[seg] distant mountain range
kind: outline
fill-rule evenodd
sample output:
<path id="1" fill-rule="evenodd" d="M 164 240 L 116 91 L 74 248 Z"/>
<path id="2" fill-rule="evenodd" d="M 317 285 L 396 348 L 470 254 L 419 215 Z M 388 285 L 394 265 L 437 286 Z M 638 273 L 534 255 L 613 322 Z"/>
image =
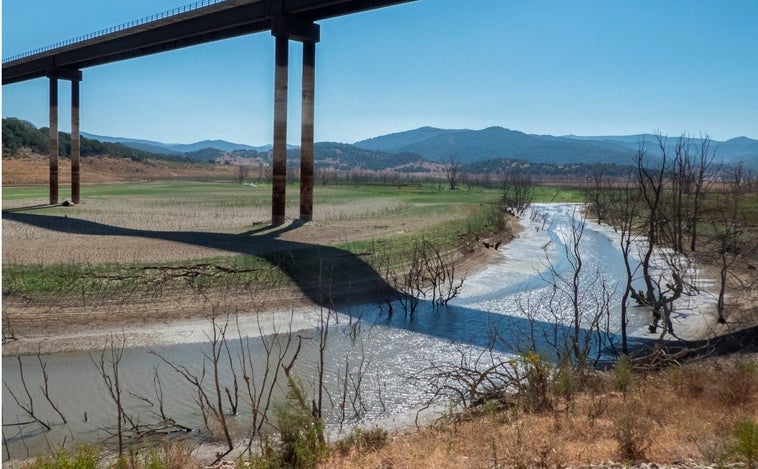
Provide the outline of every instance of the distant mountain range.
<path id="1" fill-rule="evenodd" d="M 738 137 L 724 141 L 711 140 L 710 149 L 715 152 L 716 161 L 731 164 L 742 162 L 755 167 L 758 156 L 758 140 L 742 137 Z M 589 141 L 616 148 L 620 146 L 624 147 L 629 151 L 636 152 L 641 142 L 645 142 L 647 149 L 658 151 L 657 137 L 652 134 L 640 134 L 627 136 L 607 136 L 589 137 L 567 136 L 567 138 Z M 668 153 L 672 152 L 678 139 L 678 135 L 666 138 Z M 692 137 L 691 141 L 698 151 L 703 139 L 699 137 Z"/>
<path id="2" fill-rule="evenodd" d="M 196 152 L 210 148 L 227 152 L 231 152 L 235 150 L 255 150 L 261 152 L 269 151 L 271 145 L 256 147 L 248 145 L 234 143 L 222 140 L 205 140 L 190 144 L 172 144 L 155 141 L 136 139 L 117 137 L 104 136 L 81 132 L 82 136 L 103 142 L 108 142 L 119 143 L 136 149 L 153 153 L 178 155 Z"/>
<path id="3" fill-rule="evenodd" d="M 620 136 L 561 136 L 535 135 L 498 127 L 491 127 L 480 130 L 423 127 L 418 129 L 375 137 L 350 144 L 327 142 L 320 142 L 315 145 L 315 161 L 329 160 L 340 166 L 339 160 L 359 158 L 361 167 L 372 168 L 389 161 L 403 165 L 422 165 L 426 162 L 444 163 L 454 157 L 460 164 L 481 167 L 481 162 L 492 161 L 510 162 L 518 161 L 544 165 L 572 165 L 597 164 L 631 165 L 635 154 L 642 142 L 653 155 L 659 152 L 656 137 L 651 134 Z M 85 137 L 107 142 L 116 142 L 139 150 L 172 155 L 182 155 L 195 160 L 210 160 L 233 152 L 266 156 L 272 145 L 253 146 L 220 140 L 206 140 L 190 144 L 170 144 L 146 140 L 102 136 L 82 133 Z M 758 169 L 758 140 L 742 137 L 723 141 L 711 141 L 711 151 L 715 151 L 716 161 L 728 164 L 744 163 L 746 167 Z M 289 146 L 288 158 L 297 158 L 297 147 Z M 667 143 L 672 151 L 678 137 L 669 137 Z M 692 142 L 698 146 L 701 139 L 693 137 Z"/>
<path id="4" fill-rule="evenodd" d="M 659 153 L 656 136 L 649 134 L 622 136 L 600 136 L 594 137 L 533 135 L 500 127 L 492 127 L 480 130 L 456 129 L 452 130 L 423 127 L 418 129 L 386 135 L 356 142 L 356 146 L 372 150 L 416 153 L 429 160 L 443 162 L 452 157 L 465 164 L 481 161 L 500 159 L 519 160 L 544 164 L 590 164 L 599 163 L 625 165 L 633 164 L 633 158 L 641 143 L 645 142 L 645 148 L 654 155 Z M 758 167 L 758 141 L 743 136 L 723 142 L 711 141 L 711 150 L 716 152 L 716 161 L 732 164 L 742 161 L 749 166 Z M 667 138 L 667 145 L 671 152 L 678 138 Z M 692 142 L 698 146 L 701 138 L 693 138 Z"/>

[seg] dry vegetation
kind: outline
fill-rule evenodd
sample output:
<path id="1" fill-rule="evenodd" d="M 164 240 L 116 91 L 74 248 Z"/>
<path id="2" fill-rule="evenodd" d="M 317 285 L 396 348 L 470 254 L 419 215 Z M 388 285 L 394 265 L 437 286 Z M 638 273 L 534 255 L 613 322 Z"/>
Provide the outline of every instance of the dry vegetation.
<path id="1" fill-rule="evenodd" d="M 348 468 L 428 467 L 441 468 L 476 467 L 581 467 L 606 461 L 654 461 L 660 464 L 673 464 L 688 461 L 710 464 L 742 460 L 732 451 L 736 441 L 735 430 L 741 421 L 758 422 L 758 362 L 744 357 L 738 360 L 711 359 L 649 373 L 636 373 L 630 376 L 625 391 L 621 384 L 627 380 L 614 371 L 598 375 L 586 383 L 586 388 L 568 402 L 553 394 L 554 409 L 537 413 L 525 412 L 516 405 L 503 406 L 494 401 L 461 415 L 451 415 L 439 425 L 412 433 L 395 435 L 386 447 L 373 451 L 355 451 L 347 455 L 336 453 L 321 467 Z"/>
<path id="2" fill-rule="evenodd" d="M 232 180 L 235 167 L 222 165 L 215 166 L 180 163 L 163 160 L 135 161 L 128 158 L 115 158 L 107 156 L 81 158 L 81 184 L 100 184 L 136 181 L 205 180 Z M 23 149 L 17 157 L 3 157 L 2 185 L 6 186 L 15 185 L 47 185 L 49 175 L 48 156 L 31 153 Z M 59 158 L 59 183 L 69 185 L 71 172 L 70 158 Z"/>

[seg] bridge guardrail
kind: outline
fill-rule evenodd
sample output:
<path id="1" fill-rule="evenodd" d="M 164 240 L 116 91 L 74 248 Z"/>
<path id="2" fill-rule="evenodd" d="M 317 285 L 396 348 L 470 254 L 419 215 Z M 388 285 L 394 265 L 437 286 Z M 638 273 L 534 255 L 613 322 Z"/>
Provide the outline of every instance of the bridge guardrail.
<path id="1" fill-rule="evenodd" d="M 195 10 L 226 1 L 227 0 L 201 0 L 193 3 L 181 6 L 125 23 L 59 42 L 5 58 L 2 61 L 3 64 L 25 58 L 34 55 L 102 36 L 167 18 L 173 16 Z"/>

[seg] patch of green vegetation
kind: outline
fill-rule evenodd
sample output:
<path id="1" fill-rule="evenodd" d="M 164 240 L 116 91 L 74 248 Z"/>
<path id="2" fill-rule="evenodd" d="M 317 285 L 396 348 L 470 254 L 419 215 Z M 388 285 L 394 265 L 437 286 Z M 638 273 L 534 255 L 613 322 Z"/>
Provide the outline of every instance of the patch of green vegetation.
<path id="1" fill-rule="evenodd" d="M 221 199 L 227 197 L 249 196 L 253 194 L 262 198 L 271 196 L 270 191 L 266 191 L 264 186 L 254 187 L 247 185 L 207 182 L 160 182 L 88 185 L 83 186 L 81 190 L 82 198 L 111 197 L 129 197 L 190 198 L 194 200 L 213 199 Z M 3 186 L 2 191 L 2 200 L 15 200 L 27 198 L 47 198 L 50 190 L 45 186 L 17 186 L 11 187 Z"/>
<path id="2" fill-rule="evenodd" d="M 383 448 L 389 443 L 389 437 L 388 433 L 385 429 L 378 427 L 374 427 L 369 429 L 354 428 L 348 436 L 336 442 L 335 446 L 338 452 L 343 456 L 348 454 L 353 450 L 364 452 L 369 452 L 378 450 Z"/>
<path id="3" fill-rule="evenodd" d="M 470 190 L 461 189 L 452 191 L 447 189 L 440 190 L 438 185 L 430 183 L 419 184 L 397 185 L 366 185 L 354 186 L 338 185 L 316 186 L 314 190 L 314 196 L 315 204 L 330 202 L 348 202 L 373 198 L 382 199 L 397 199 L 412 205 L 423 204 L 445 205 L 452 204 L 475 204 L 496 201 L 500 195 L 500 191 L 496 189 L 487 189 L 479 187 L 474 187 Z"/>
<path id="4" fill-rule="evenodd" d="M 28 199 L 47 198 L 49 195 L 48 188 L 43 186 L 18 186 L 14 187 L 2 186 L 2 200 L 13 200 Z"/>
<path id="5" fill-rule="evenodd" d="M 137 293 L 148 295 L 172 288 L 189 288 L 195 291 L 214 288 L 233 289 L 248 289 L 255 285 L 275 286 L 284 284 L 289 280 L 280 270 L 265 259 L 254 256 L 241 255 L 239 256 L 196 260 L 188 262 L 139 263 L 119 264 L 112 263 L 100 264 L 7 265 L 2 268 L 3 293 L 28 296 L 57 294 L 84 295 L 129 295 Z"/>
<path id="6" fill-rule="evenodd" d="M 22 467 L 29 469 L 98 469 L 100 461 L 100 453 L 94 446 L 82 445 L 76 449 L 72 454 L 61 450 L 51 455 L 37 458 L 31 463 Z"/>
<path id="7" fill-rule="evenodd" d="M 736 440 L 731 449 L 731 453 L 738 459 L 744 460 L 748 468 L 754 468 L 758 467 L 758 423 L 748 419 L 746 419 L 737 423 L 734 433 L 735 433 Z"/>
<path id="8" fill-rule="evenodd" d="M 368 254 L 373 258 L 378 255 L 389 253 L 398 254 L 395 259 L 403 259 L 402 253 L 412 251 L 420 238 L 432 243 L 441 251 L 465 250 L 473 248 L 476 239 L 504 233 L 506 229 L 506 221 L 501 210 L 497 204 L 479 204 L 466 207 L 465 212 L 459 219 L 447 220 L 428 226 L 421 230 L 408 232 L 378 239 L 352 241 L 336 245 L 336 247 L 355 254 Z M 428 207 L 424 207 L 428 213 Z"/>
<path id="9" fill-rule="evenodd" d="M 535 203 L 583 203 L 585 200 L 585 196 L 581 189 L 556 186 L 551 186 L 540 185 L 535 186 L 533 195 Z"/>

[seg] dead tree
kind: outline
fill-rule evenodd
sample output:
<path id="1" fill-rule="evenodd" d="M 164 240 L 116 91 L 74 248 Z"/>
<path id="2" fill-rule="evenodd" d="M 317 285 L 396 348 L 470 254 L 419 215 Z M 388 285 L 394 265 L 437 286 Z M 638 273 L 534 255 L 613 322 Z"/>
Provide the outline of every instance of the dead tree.
<path id="1" fill-rule="evenodd" d="M 658 303 L 653 275 L 653 256 L 655 248 L 662 238 L 663 227 L 666 223 L 666 218 L 663 213 L 663 195 L 667 163 L 667 157 L 666 138 L 659 134 L 657 138 L 659 147 L 661 151 L 660 163 L 656 166 L 650 166 L 646 151 L 644 142 L 641 143 L 636 156 L 636 162 L 641 199 L 644 204 L 644 227 L 647 237 L 642 258 L 643 277 L 646 287 L 645 297 L 648 304 L 657 305 Z M 653 324 L 657 327 L 657 323 L 660 318 L 660 308 L 654 306 L 653 311 L 654 320 Z"/>
<path id="2" fill-rule="evenodd" d="M 540 308 L 550 317 L 549 323 L 552 330 L 552 336 L 545 335 L 547 331 L 542 331 L 545 341 L 553 347 L 559 362 L 568 359 L 575 368 L 581 368 L 591 360 L 598 361 L 603 348 L 614 348 L 608 328 L 610 313 L 609 308 L 611 293 L 601 271 L 586 272 L 581 250 L 586 221 L 584 213 L 577 209 L 571 215 L 570 230 L 565 241 L 563 254 L 569 266 L 567 273 L 559 272 L 550 259 L 546 258 L 549 274 L 545 279 L 552 287 L 551 293 Z M 596 349 L 595 357 L 591 357 L 592 349 Z M 534 313 L 529 313 L 527 317 L 535 317 Z"/>
<path id="3" fill-rule="evenodd" d="M 671 227 L 671 247 L 677 252 L 683 252 L 684 236 L 686 223 L 690 219 L 688 197 L 691 192 L 691 182 L 690 178 L 691 172 L 690 143 L 689 139 L 683 134 L 676 142 L 674 154 L 670 172 L 670 190 L 671 194 L 670 199 L 669 216 Z"/>
<path id="4" fill-rule="evenodd" d="M 203 351 L 203 361 L 199 375 L 183 365 L 174 363 L 154 351 L 150 352 L 157 357 L 185 379 L 194 389 L 196 393 L 196 400 L 205 424 L 206 430 L 212 432 L 208 419 L 209 414 L 220 424 L 224 439 L 230 452 L 233 448 L 233 443 L 223 407 L 223 394 L 221 388 L 221 374 L 220 365 L 225 347 L 226 335 L 229 320 L 228 315 L 223 322 L 219 321 L 217 305 L 213 305 L 210 319 L 212 334 L 207 336 L 210 344 L 210 355 Z M 209 362 L 212 370 L 213 390 L 212 396 L 206 391 L 204 383 Z"/>
<path id="5" fill-rule="evenodd" d="M 286 367 L 285 358 L 289 356 L 295 340 L 297 341 L 296 351 L 292 356 L 290 363 L 294 363 L 300 349 L 302 337 L 293 333 L 292 328 L 292 314 L 290 318 L 288 331 L 280 332 L 275 326 L 273 334 L 264 332 L 260 314 L 256 318 L 261 344 L 263 348 L 263 356 L 254 356 L 254 351 L 249 337 L 243 337 L 238 315 L 236 319 L 237 331 L 241 347 L 238 357 L 239 366 L 245 386 L 247 397 L 251 407 L 251 425 L 247 451 L 251 451 L 253 442 L 257 441 L 263 444 L 262 434 L 263 428 L 269 421 L 268 415 L 273 401 L 273 394 L 278 385 L 279 372 Z"/>
<path id="6" fill-rule="evenodd" d="M 124 411 L 122 400 L 122 391 L 120 379 L 120 365 L 126 346 L 126 337 L 122 335 L 119 339 L 114 335 L 108 335 L 106 339 L 103 349 L 96 361 L 90 354 L 90 359 L 96 367 L 99 373 L 102 378 L 108 392 L 116 407 L 117 415 L 117 429 L 118 451 L 119 457 L 123 456 L 124 444 L 123 438 L 124 434 L 123 424 L 130 420 Z"/>
<path id="7" fill-rule="evenodd" d="M 601 169 L 594 169 L 587 182 L 587 187 L 583 190 L 585 202 L 588 206 L 589 210 L 596 215 L 598 223 L 602 223 L 607 218 L 609 209 L 607 199 L 609 187 L 608 180 Z"/>
<path id="8" fill-rule="evenodd" d="M 16 356 L 19 368 L 19 376 L 22 387 L 26 396 L 26 400 L 23 403 L 4 379 L 3 384 L 10 395 L 18 406 L 33 421 L 29 422 L 19 423 L 18 427 L 30 423 L 37 423 L 47 431 L 51 429 L 50 424 L 38 417 L 34 408 L 34 402 L 24 376 L 22 357 Z"/>
<path id="9" fill-rule="evenodd" d="M 430 240 L 423 238 L 415 241 L 410 251 L 395 253 L 388 253 L 378 256 L 378 269 L 390 285 L 401 294 L 398 303 L 406 315 L 413 316 L 422 300 L 428 299 L 433 307 L 438 308 L 458 296 L 464 284 L 466 275 L 456 272 L 455 264 L 449 254 L 442 251 Z M 395 299 L 391 297 L 388 301 L 389 310 L 392 315 Z"/>
<path id="10" fill-rule="evenodd" d="M 211 349 L 211 355 L 205 357 L 211 361 L 213 369 L 213 381 L 216 397 L 217 415 L 223 431 L 225 440 L 228 446 L 230 452 L 233 448 L 233 443 L 226 418 L 223 408 L 219 366 L 223 349 L 226 341 L 226 331 L 228 324 L 228 316 L 223 324 L 217 323 L 217 312 L 215 307 L 212 312 L 211 320 L 212 328 L 212 336 L 210 337 Z"/>
<path id="11" fill-rule="evenodd" d="M 639 203 L 639 191 L 637 187 L 628 185 L 614 192 L 613 202 L 612 203 L 615 222 L 620 233 L 619 241 L 625 267 L 626 279 L 621 302 L 620 318 L 622 342 L 621 346 L 623 355 L 629 354 L 627 333 L 628 315 L 628 305 L 630 295 L 636 299 L 637 295 L 633 288 L 633 283 L 635 272 L 632 268 L 631 256 L 633 247 L 636 241 L 636 221 L 638 217 Z M 644 300 L 644 294 L 638 298 Z"/>
<path id="12" fill-rule="evenodd" d="M 720 215 L 714 222 L 714 231 L 718 246 L 718 256 L 720 267 L 720 274 L 719 291 L 717 304 L 718 322 L 722 324 L 726 324 L 725 309 L 725 300 L 728 277 L 731 268 L 741 253 L 741 239 L 743 232 L 739 219 L 742 211 L 743 179 L 743 169 L 742 164 L 738 164 L 733 170 L 727 182 L 729 190 L 728 194 L 721 198 L 721 203 L 718 211 Z"/>
<path id="13" fill-rule="evenodd" d="M 506 174 L 503 179 L 502 184 L 503 191 L 502 202 L 508 211 L 514 215 L 521 216 L 531 204 L 534 194 L 534 186 L 531 179 L 528 175 L 520 174 Z"/>
<path id="14" fill-rule="evenodd" d="M 693 167 L 693 172 L 691 178 L 693 182 L 694 192 L 692 202 L 692 217 L 690 223 L 690 251 L 696 251 L 697 230 L 702 214 L 702 205 L 705 193 L 708 188 L 708 182 L 712 164 L 715 158 L 715 152 L 710 151 L 710 139 L 707 135 L 703 138 L 702 136 L 696 163 Z"/>
<path id="15" fill-rule="evenodd" d="M 234 177 L 236 183 L 240 184 L 244 184 L 245 180 L 248 176 L 250 168 L 245 165 L 241 164 L 236 166 Z"/>
<path id="16" fill-rule="evenodd" d="M 63 424 L 67 424 L 67 420 L 61 411 L 59 407 L 55 404 L 50 396 L 49 385 L 49 376 L 47 372 L 47 364 L 43 362 L 39 348 L 38 347 L 37 357 L 40 367 L 42 374 L 43 384 L 39 387 L 48 403 L 59 416 Z"/>
<path id="17" fill-rule="evenodd" d="M 456 155 L 453 154 L 449 156 L 445 163 L 444 169 L 446 178 L 448 182 L 450 190 L 457 190 L 460 180 L 460 174 L 461 164 Z"/>

